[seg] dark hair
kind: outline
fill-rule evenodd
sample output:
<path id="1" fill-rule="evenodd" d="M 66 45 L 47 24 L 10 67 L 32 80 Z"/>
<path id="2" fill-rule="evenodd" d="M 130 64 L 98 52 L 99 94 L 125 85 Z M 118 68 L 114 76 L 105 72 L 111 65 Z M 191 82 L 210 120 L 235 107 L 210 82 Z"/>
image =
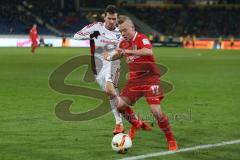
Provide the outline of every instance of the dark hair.
<path id="1" fill-rule="evenodd" d="M 113 14 L 117 13 L 117 9 L 115 5 L 108 5 L 105 10 L 105 16 L 108 14 L 106 13 Z"/>

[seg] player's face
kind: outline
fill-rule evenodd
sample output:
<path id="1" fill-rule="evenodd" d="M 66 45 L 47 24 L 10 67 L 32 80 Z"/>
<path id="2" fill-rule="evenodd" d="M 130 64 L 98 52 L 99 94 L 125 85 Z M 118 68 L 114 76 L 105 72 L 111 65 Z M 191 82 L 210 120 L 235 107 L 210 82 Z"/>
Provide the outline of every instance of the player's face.
<path id="1" fill-rule="evenodd" d="M 105 22 L 105 27 L 110 30 L 114 30 L 116 26 L 117 22 L 117 13 L 112 14 L 108 13 L 107 12 L 104 18 Z"/>
<path id="2" fill-rule="evenodd" d="M 130 24 L 126 22 L 125 22 L 123 23 L 120 25 L 119 24 L 119 29 L 121 33 L 121 35 L 122 35 L 124 39 L 129 40 L 130 40 L 134 37 L 135 33 L 134 25 L 133 27 L 132 24 Z"/>

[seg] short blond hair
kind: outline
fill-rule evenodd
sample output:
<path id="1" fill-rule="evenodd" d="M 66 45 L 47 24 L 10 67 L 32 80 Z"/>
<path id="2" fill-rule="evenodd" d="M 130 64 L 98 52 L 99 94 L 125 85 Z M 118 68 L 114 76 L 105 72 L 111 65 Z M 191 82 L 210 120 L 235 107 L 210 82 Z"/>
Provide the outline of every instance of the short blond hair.
<path id="1" fill-rule="evenodd" d="M 126 22 L 132 25 L 133 27 L 134 25 L 132 21 L 128 16 L 124 15 L 120 15 L 118 19 L 118 24 L 120 25 Z"/>

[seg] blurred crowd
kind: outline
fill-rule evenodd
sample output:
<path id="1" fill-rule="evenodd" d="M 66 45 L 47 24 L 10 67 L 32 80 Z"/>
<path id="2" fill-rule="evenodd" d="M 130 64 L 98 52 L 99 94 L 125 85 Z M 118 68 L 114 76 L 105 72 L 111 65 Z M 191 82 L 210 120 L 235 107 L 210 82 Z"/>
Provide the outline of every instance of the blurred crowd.
<path id="1" fill-rule="evenodd" d="M 166 38 L 171 40 L 171 37 L 182 37 L 187 37 L 187 35 L 194 35 L 197 37 L 213 37 L 217 38 L 221 36 L 226 37 L 232 36 L 236 37 L 240 36 L 240 6 L 232 7 L 221 6 L 219 7 L 199 7 L 183 6 L 181 7 L 139 7 L 135 6 L 129 7 L 125 6 L 126 9 L 144 22 L 152 27 L 163 36 L 153 33 L 150 36 L 151 40 L 156 42 Z M 47 23 L 64 33 L 73 33 L 84 26 L 86 24 L 96 21 L 101 21 L 103 10 L 99 10 L 95 12 L 93 10 L 89 11 L 80 9 L 75 9 L 75 5 L 74 0 L 68 0 L 63 9 L 60 3 L 56 3 L 57 1 L 48 1 L 36 0 L 30 2 L 26 0 L 12 0 L 12 4 L 6 0 L 0 0 L 0 14 L 1 18 L 0 25 L 1 34 L 24 34 L 28 33 L 30 26 L 35 23 L 38 24 L 39 34 L 55 34 L 46 27 Z"/>
<path id="2" fill-rule="evenodd" d="M 151 25 L 155 29 L 159 32 L 164 35 L 181 36 L 191 35 L 195 35 L 203 37 L 213 37 L 234 35 L 235 37 L 240 36 L 240 8 L 224 8 L 226 7 L 220 8 L 142 8 L 130 7 L 127 9 L 146 23 Z"/>

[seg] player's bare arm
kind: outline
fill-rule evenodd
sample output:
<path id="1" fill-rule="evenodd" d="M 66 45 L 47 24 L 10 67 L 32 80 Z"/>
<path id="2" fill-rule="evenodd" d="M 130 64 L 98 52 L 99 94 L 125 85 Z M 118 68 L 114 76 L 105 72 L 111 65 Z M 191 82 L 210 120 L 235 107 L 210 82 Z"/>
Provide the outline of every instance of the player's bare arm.
<path id="1" fill-rule="evenodd" d="M 123 57 L 123 50 L 118 48 L 117 48 L 115 53 L 112 55 L 111 55 L 106 51 L 103 52 L 103 58 L 108 61 L 113 61 L 119 59 Z"/>
<path id="2" fill-rule="evenodd" d="M 152 49 L 144 48 L 136 50 L 129 50 L 127 49 L 123 50 L 123 54 L 129 54 L 143 56 L 152 55 Z"/>

